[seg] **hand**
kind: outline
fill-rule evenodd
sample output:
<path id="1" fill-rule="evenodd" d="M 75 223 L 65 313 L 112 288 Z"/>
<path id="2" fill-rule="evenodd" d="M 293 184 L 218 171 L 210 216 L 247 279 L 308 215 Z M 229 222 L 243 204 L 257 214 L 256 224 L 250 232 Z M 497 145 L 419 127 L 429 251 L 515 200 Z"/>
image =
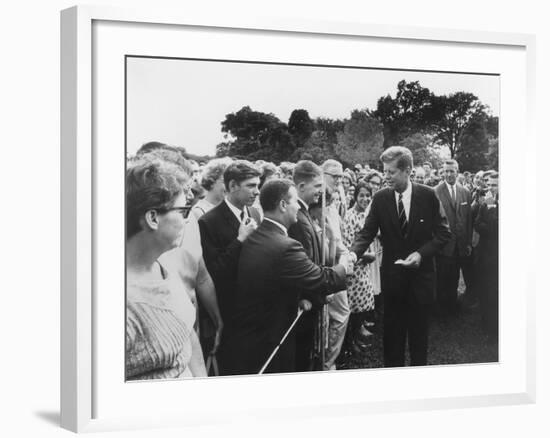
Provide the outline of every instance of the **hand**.
<path id="1" fill-rule="evenodd" d="M 472 246 L 470 245 L 468 245 L 466 249 L 466 256 L 469 257 L 472 253 Z"/>
<path id="2" fill-rule="evenodd" d="M 298 307 L 306 312 L 312 309 L 312 304 L 309 300 L 305 299 L 301 299 L 303 300 L 300 300 Z"/>
<path id="3" fill-rule="evenodd" d="M 257 228 L 257 224 L 255 220 L 251 218 L 248 218 L 248 219 L 240 224 L 238 232 L 238 236 L 237 239 L 242 242 Z"/>
<path id="4" fill-rule="evenodd" d="M 215 355 L 220 345 L 223 329 L 223 323 L 220 321 L 217 326 L 216 331 L 214 342 L 210 355 Z"/>
<path id="5" fill-rule="evenodd" d="M 421 256 L 418 252 L 412 252 L 401 264 L 401 266 L 408 268 L 417 269 L 420 265 L 422 257 Z"/>
<path id="6" fill-rule="evenodd" d="M 376 257 L 374 253 L 366 253 L 361 257 L 360 262 L 360 263 L 364 265 L 372 263 L 375 259 Z"/>

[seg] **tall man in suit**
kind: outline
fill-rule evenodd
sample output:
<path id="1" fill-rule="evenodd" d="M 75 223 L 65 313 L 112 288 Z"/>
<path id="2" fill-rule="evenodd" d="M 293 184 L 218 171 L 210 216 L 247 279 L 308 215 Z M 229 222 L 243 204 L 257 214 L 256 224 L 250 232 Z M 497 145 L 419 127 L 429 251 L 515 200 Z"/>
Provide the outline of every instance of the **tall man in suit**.
<path id="1" fill-rule="evenodd" d="M 251 207 L 259 193 L 258 187 L 259 183 L 260 171 L 248 161 L 238 159 L 227 167 L 223 175 L 227 195 L 224 201 L 200 217 L 199 223 L 204 259 L 207 268 L 214 282 L 219 307 L 225 331 L 229 329 L 234 316 L 233 307 L 237 284 L 237 274 L 238 260 L 242 244 L 257 227 L 261 220 L 259 212 Z M 224 364 L 227 354 L 222 337 L 218 353 L 220 373 L 224 375 Z"/>
<path id="2" fill-rule="evenodd" d="M 384 365 L 388 367 L 405 366 L 405 344 L 408 336 L 411 366 L 427 364 L 429 314 L 433 298 L 434 276 L 434 256 L 451 237 L 447 221 L 440 203 L 433 190 L 426 186 L 410 182 L 410 174 L 413 167 L 412 153 L 406 147 L 392 146 L 384 151 L 380 158 L 383 164 L 387 187 L 375 193 L 364 227 L 358 234 L 351 248 L 353 259 L 362 256 L 380 230 L 383 249 L 383 259 L 381 269 L 382 292 L 384 301 Z"/>
<path id="3" fill-rule="evenodd" d="M 322 169 L 311 161 L 303 160 L 297 163 L 293 172 L 293 180 L 297 191 L 299 208 L 297 215 L 297 222 L 291 225 L 288 230 L 288 235 L 302 244 L 309 259 L 317 265 L 321 265 L 323 245 L 308 210 L 310 205 L 318 202 L 322 192 Z M 322 364 L 315 364 L 313 360 L 314 352 L 314 341 L 317 316 L 325 301 L 323 297 L 304 293 L 301 297 L 309 302 L 304 304 L 306 309 L 312 303 L 312 310 L 303 315 L 296 327 L 296 371 L 307 371 L 317 368 L 322 370 Z"/>
<path id="4" fill-rule="evenodd" d="M 468 294 L 471 294 L 472 282 L 472 266 L 471 262 L 473 223 L 471 208 L 472 202 L 470 192 L 457 182 L 459 167 L 455 160 L 448 160 L 443 164 L 444 180 L 434 190 L 442 205 L 446 215 L 451 233 L 451 238 L 439 252 L 436 257 L 437 287 L 437 303 L 440 311 L 444 314 L 455 314 L 458 310 L 458 288 L 460 272 L 462 270 Z"/>
<path id="5" fill-rule="evenodd" d="M 330 268 L 319 267 L 309 259 L 301 244 L 287 235 L 288 228 L 297 221 L 297 213 L 299 209 L 297 192 L 292 182 L 285 180 L 271 180 L 262 187 L 260 201 L 264 214 L 264 220 L 255 232 L 243 243 L 238 266 L 238 288 L 235 297 L 235 319 L 226 333 L 226 347 L 231 353 L 231 359 L 228 370 L 228 374 L 251 374 L 258 373 L 296 317 L 301 293 L 306 293 L 323 296 L 340 289 L 345 286 L 346 269 L 343 264 Z M 265 371 L 271 373 L 295 371 L 295 349 L 294 332 L 292 331 Z"/>

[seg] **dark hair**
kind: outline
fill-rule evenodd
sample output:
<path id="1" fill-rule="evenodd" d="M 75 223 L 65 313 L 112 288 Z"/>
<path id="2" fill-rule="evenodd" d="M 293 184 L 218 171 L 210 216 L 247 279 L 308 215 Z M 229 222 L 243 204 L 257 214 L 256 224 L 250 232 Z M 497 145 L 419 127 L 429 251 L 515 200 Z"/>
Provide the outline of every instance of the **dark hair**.
<path id="1" fill-rule="evenodd" d="M 282 199 L 288 199 L 289 188 L 295 185 L 287 179 L 270 180 L 262 187 L 259 198 L 262 209 L 266 212 L 270 212 L 275 211 Z"/>
<path id="2" fill-rule="evenodd" d="M 390 146 L 381 154 L 380 159 L 383 163 L 388 163 L 397 160 L 397 168 L 402 171 L 408 168 L 412 170 L 413 166 L 413 159 L 411 151 L 407 148 L 402 146 Z"/>
<path id="3" fill-rule="evenodd" d="M 140 158 L 129 162 L 126 173 L 126 233 L 127 239 L 141 231 L 140 220 L 147 211 L 154 209 L 164 209 L 171 208 L 178 197 L 182 194 L 189 177 L 178 164 L 164 160 L 151 154 L 145 154 Z"/>
<path id="4" fill-rule="evenodd" d="M 236 160 L 226 168 L 223 175 L 225 188 L 229 191 L 229 185 L 230 181 L 235 181 L 238 185 L 245 180 L 255 177 L 260 177 L 261 173 L 256 166 L 246 160 Z"/>
<path id="5" fill-rule="evenodd" d="M 358 195 L 361 189 L 366 189 L 368 193 L 372 196 L 372 191 L 370 187 L 368 186 L 366 182 L 362 181 L 360 181 L 355 188 L 354 196 L 354 200 L 356 203 Z"/>
<path id="6" fill-rule="evenodd" d="M 293 180 L 296 185 L 302 182 L 309 182 L 314 178 L 322 175 L 322 171 L 320 167 L 316 165 L 313 161 L 307 160 L 301 160 L 295 165 L 293 172 Z"/>

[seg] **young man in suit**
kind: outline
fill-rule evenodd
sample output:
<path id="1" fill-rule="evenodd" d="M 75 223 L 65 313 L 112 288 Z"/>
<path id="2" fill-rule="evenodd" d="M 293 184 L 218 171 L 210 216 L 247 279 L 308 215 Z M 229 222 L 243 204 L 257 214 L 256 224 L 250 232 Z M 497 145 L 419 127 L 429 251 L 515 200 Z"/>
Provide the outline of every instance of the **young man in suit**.
<path id="1" fill-rule="evenodd" d="M 381 279 L 384 304 L 384 340 L 384 366 L 389 367 L 405 366 L 405 345 L 408 337 L 411 365 L 427 365 L 429 313 L 433 298 L 434 278 L 434 256 L 451 237 L 446 218 L 440 203 L 433 190 L 426 186 L 410 182 L 410 174 L 413 167 L 412 154 L 409 149 L 399 146 L 392 146 L 384 151 L 381 156 L 387 187 L 375 193 L 371 204 L 371 208 L 363 229 L 359 232 L 351 249 L 354 260 L 363 255 L 379 231 L 383 248 L 383 259 L 381 269 Z"/>
<path id="2" fill-rule="evenodd" d="M 303 160 L 297 163 L 293 172 L 293 180 L 297 191 L 299 208 L 297 215 L 297 222 L 291 225 L 288 230 L 288 235 L 302 244 L 309 259 L 317 265 L 321 265 L 323 245 L 320 236 L 316 230 L 308 209 L 310 205 L 318 202 L 322 192 L 322 181 L 323 177 L 321 168 L 311 161 Z M 319 311 L 325 302 L 324 297 L 304 294 L 302 297 L 312 305 L 312 310 L 304 314 L 296 327 L 296 371 L 309 371 L 315 369 L 322 370 L 322 364 L 314 362 L 314 348 L 315 328 Z M 309 303 L 305 303 L 306 309 Z"/>
<path id="3" fill-rule="evenodd" d="M 259 212 L 251 207 L 259 193 L 258 187 L 259 183 L 260 171 L 248 161 L 238 159 L 227 167 L 223 175 L 227 196 L 221 203 L 200 217 L 199 224 L 204 260 L 207 268 L 214 282 L 219 307 L 224 326 L 224 331 L 229 329 L 234 317 L 233 312 L 234 299 L 236 291 L 238 260 L 242 244 L 257 227 L 261 220 Z M 222 340 L 218 353 L 220 374 L 224 374 L 224 363 L 227 355 L 222 336 Z"/>
<path id="4" fill-rule="evenodd" d="M 437 300 L 438 310 L 445 315 L 452 315 L 458 313 L 458 288 L 460 272 L 462 270 L 466 286 L 466 296 L 472 293 L 472 265 L 471 261 L 473 228 L 471 206 L 472 201 L 469 191 L 457 182 L 459 167 L 455 160 L 448 160 L 443 164 L 444 180 L 434 190 L 442 205 L 449 223 L 451 238 L 436 256 L 437 289 Z"/>
<path id="5" fill-rule="evenodd" d="M 255 232 L 243 243 L 238 266 L 238 288 L 235 297 L 235 319 L 226 333 L 226 348 L 232 353 L 227 374 L 255 374 L 259 372 L 296 317 L 301 294 L 305 293 L 324 296 L 345 287 L 347 259 L 333 268 L 322 268 L 309 259 L 301 244 L 287 235 L 288 228 L 297 221 L 297 213 L 299 209 L 297 192 L 292 182 L 283 179 L 270 181 L 261 188 L 260 201 L 264 214 L 264 220 Z M 292 330 L 267 368 L 266 373 L 295 372 L 295 332 Z"/>

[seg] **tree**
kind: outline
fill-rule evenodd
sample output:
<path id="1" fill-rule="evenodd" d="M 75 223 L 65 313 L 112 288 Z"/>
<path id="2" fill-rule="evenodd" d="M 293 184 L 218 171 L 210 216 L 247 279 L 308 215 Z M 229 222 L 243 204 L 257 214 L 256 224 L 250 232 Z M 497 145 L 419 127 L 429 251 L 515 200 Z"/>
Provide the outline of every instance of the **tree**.
<path id="1" fill-rule="evenodd" d="M 307 111 L 303 109 L 295 109 L 291 114 L 288 123 L 288 131 L 292 136 L 296 147 L 302 147 L 311 135 L 314 129 L 314 125 Z"/>
<path id="2" fill-rule="evenodd" d="M 433 168 L 439 168 L 443 162 L 444 158 L 441 153 L 440 148 L 434 146 L 432 137 L 425 134 L 417 133 L 403 139 L 400 143 L 400 145 L 408 148 L 412 152 L 414 165 L 421 165 L 425 162 L 430 162 Z"/>
<path id="3" fill-rule="evenodd" d="M 369 116 L 366 111 L 353 110 L 351 114 L 351 118 L 345 122 L 344 131 L 337 134 L 337 143 L 335 147 L 335 152 L 339 159 L 345 166 L 350 167 L 358 163 L 364 164 L 367 163 L 377 163 L 382 152 L 383 140 L 383 125 L 377 120 Z"/>
<path id="4" fill-rule="evenodd" d="M 476 96 L 471 93 L 463 92 L 457 92 L 452 94 L 439 96 L 432 95 L 431 104 L 428 118 L 432 120 L 431 127 L 435 136 L 435 143 L 449 148 L 451 158 L 455 158 L 462 145 L 464 133 L 473 116 L 480 111 L 484 111 L 484 107 Z"/>
<path id="5" fill-rule="evenodd" d="M 380 98 L 377 103 L 377 109 L 369 114 L 383 123 L 384 149 L 392 145 L 397 145 L 405 138 L 415 133 L 422 133 L 431 125 L 431 113 L 430 109 L 432 94 L 428 88 L 422 87 L 418 81 L 408 82 L 401 80 L 397 86 L 397 91 L 395 99 L 388 95 Z"/>
<path id="6" fill-rule="evenodd" d="M 282 122 L 274 115 L 252 110 L 249 106 L 245 106 L 235 113 L 227 114 L 225 120 L 221 122 L 222 132 L 226 133 L 225 137 L 228 141 L 221 143 L 217 146 L 217 156 L 227 156 L 243 158 L 251 160 L 263 159 L 269 161 L 279 162 L 288 158 L 294 150 L 294 145 L 286 124 Z"/>
<path id="7" fill-rule="evenodd" d="M 459 164 L 461 171 L 476 171 L 487 167 L 487 155 L 489 148 L 489 138 L 487 132 L 487 122 L 488 118 L 486 113 L 482 110 L 479 110 L 473 114 L 464 129 L 460 139 L 460 146 L 455 157 Z"/>

